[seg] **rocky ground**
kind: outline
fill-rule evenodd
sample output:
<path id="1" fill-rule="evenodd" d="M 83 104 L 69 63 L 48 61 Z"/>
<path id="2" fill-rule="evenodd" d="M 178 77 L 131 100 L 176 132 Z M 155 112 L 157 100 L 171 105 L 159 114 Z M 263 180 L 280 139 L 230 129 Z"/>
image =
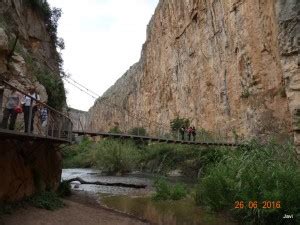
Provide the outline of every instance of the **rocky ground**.
<path id="1" fill-rule="evenodd" d="M 145 225 L 150 223 L 142 221 L 122 213 L 119 213 L 102 207 L 97 204 L 95 200 L 89 196 L 77 194 L 71 197 L 71 198 L 64 200 L 66 207 L 53 211 L 49 211 L 47 210 L 30 207 L 23 208 L 16 211 L 13 214 L 4 216 L 0 224 L 3 225 L 67 225 L 65 224 L 80 225 L 84 224 L 87 225 Z"/>

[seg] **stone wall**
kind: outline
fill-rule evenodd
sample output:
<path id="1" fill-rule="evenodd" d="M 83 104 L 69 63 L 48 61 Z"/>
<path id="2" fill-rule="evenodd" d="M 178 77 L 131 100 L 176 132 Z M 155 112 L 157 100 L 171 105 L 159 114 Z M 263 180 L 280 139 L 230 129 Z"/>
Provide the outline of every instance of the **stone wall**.
<path id="1" fill-rule="evenodd" d="M 140 61 L 129 69 L 95 104 L 89 111 L 89 119 L 88 128 L 95 130 L 108 130 L 117 124 L 122 130 L 138 125 L 147 128 L 150 133 L 156 131 L 159 123 L 168 130 L 170 121 L 178 116 L 190 119 L 193 125 L 215 133 L 219 133 L 229 136 L 237 135 L 242 139 L 248 139 L 252 137 L 263 137 L 276 135 L 284 139 L 292 135 L 292 124 L 295 118 L 294 111 L 300 107 L 299 94 L 299 0 L 270 0 L 264 1 L 254 0 L 237 0 L 233 1 L 213 0 L 161 0 L 158 5 L 147 29 L 147 39 L 142 49 Z M 128 115 L 135 115 L 136 120 Z"/>
<path id="2" fill-rule="evenodd" d="M 61 154 L 57 146 L 56 146 L 50 142 L 36 140 L 34 141 L 17 140 L 12 138 L 5 138 L 1 137 L 0 142 L 0 177 L 1 181 L 0 190 L 0 201 L 13 201 L 20 200 L 35 193 L 35 192 L 45 190 L 56 190 L 59 184 L 61 179 L 62 159 Z"/>

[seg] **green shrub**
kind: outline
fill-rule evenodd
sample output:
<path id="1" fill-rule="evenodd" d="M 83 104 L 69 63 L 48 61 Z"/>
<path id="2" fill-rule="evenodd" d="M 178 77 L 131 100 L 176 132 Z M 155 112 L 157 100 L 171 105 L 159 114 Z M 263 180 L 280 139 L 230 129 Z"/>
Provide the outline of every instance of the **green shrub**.
<path id="1" fill-rule="evenodd" d="M 162 178 L 160 178 L 154 181 L 154 187 L 156 191 L 152 198 L 155 200 L 179 200 L 187 196 L 187 191 L 185 187 L 182 184 L 178 183 L 173 186 L 164 179 Z"/>
<path id="2" fill-rule="evenodd" d="M 191 124 L 190 123 L 189 119 L 185 118 L 180 118 L 178 117 L 174 119 L 170 122 L 170 126 L 172 131 L 176 131 L 177 132 L 182 126 L 187 127 Z"/>
<path id="3" fill-rule="evenodd" d="M 48 101 L 47 104 L 52 107 L 56 109 L 60 110 L 64 107 L 66 100 L 66 95 L 63 82 L 60 78 L 56 78 L 54 77 L 56 76 L 47 70 L 43 70 L 45 71 L 39 70 L 41 71 L 37 71 L 36 75 L 37 79 L 46 89 L 48 97 Z"/>
<path id="4" fill-rule="evenodd" d="M 140 160 L 140 151 L 137 147 L 134 142 L 130 141 L 123 141 L 111 139 L 107 139 L 96 143 L 89 140 L 84 140 L 78 145 L 71 146 L 63 150 L 64 168 L 72 168 L 78 167 L 82 168 L 93 167 L 101 170 L 111 174 L 121 173 L 121 174 L 129 172 L 138 167 L 138 164 Z"/>
<path id="5" fill-rule="evenodd" d="M 251 94 L 249 90 L 250 89 L 247 89 L 243 90 L 243 91 L 241 95 L 241 98 L 249 98 Z"/>
<path id="6" fill-rule="evenodd" d="M 140 158 L 140 154 L 134 142 L 130 141 L 121 141 L 109 139 L 97 143 L 94 147 L 92 151 L 95 163 L 95 167 L 102 170 L 112 174 L 120 173 L 123 174 L 131 171 L 136 168 Z"/>
<path id="7" fill-rule="evenodd" d="M 60 208 L 64 206 L 64 204 L 60 197 L 65 197 L 70 195 L 71 191 L 70 185 L 66 182 L 62 182 L 59 187 L 57 193 L 51 191 L 47 191 L 39 192 L 36 194 L 30 197 L 23 199 L 22 201 L 6 203 L 1 202 L 0 205 L 0 216 L 6 214 L 10 214 L 17 210 L 17 209 L 27 207 L 25 206 L 31 205 L 35 207 L 50 210 L 54 210 Z"/>
<path id="8" fill-rule="evenodd" d="M 66 168 L 86 168 L 91 167 L 96 164 L 95 163 L 92 151 L 94 144 L 94 143 L 86 138 L 84 138 L 81 142 L 80 144 L 73 145 L 66 148 L 62 150 L 63 160 L 63 167 Z"/>
<path id="9" fill-rule="evenodd" d="M 227 152 L 220 161 L 212 165 L 211 167 L 200 181 L 196 192 L 195 199 L 197 204 L 205 205 L 214 210 L 222 210 L 226 209 L 232 211 L 234 215 L 244 222 L 242 224 L 282 224 L 284 219 L 282 219 L 284 214 L 294 214 L 294 218 L 300 211 L 299 203 L 300 201 L 300 181 L 299 164 L 295 156 L 295 152 L 291 144 L 279 145 L 273 142 L 263 145 L 253 142 L 246 147 L 232 151 Z M 263 201 L 280 201 L 282 206 L 278 209 L 263 209 L 262 206 Z M 246 206 L 244 209 L 235 209 L 234 206 L 235 201 L 243 201 Z M 257 201 L 259 205 L 256 209 L 251 209 L 247 208 L 249 201 Z"/>
<path id="10" fill-rule="evenodd" d="M 188 145 L 182 145 L 159 143 L 154 143 L 147 146 L 141 151 L 141 163 L 144 169 L 150 172 L 158 173 L 164 175 L 173 170 L 177 169 L 181 170 L 184 175 L 189 178 L 197 178 L 198 175 L 206 171 L 208 166 L 217 162 L 222 159 L 223 155 L 229 150 L 223 147 L 207 147 Z"/>
<path id="11" fill-rule="evenodd" d="M 173 200 L 179 200 L 186 197 L 187 193 L 187 191 L 184 185 L 179 183 L 177 183 L 172 187 L 171 192 L 170 198 Z"/>
<path id="12" fill-rule="evenodd" d="M 60 208 L 64 206 L 64 204 L 57 194 L 53 192 L 49 192 L 45 191 L 35 195 L 29 198 L 28 201 L 29 203 L 38 208 L 41 208 L 49 210 L 54 210 Z"/>
<path id="13" fill-rule="evenodd" d="M 47 26 L 47 29 L 52 40 L 55 45 L 55 46 L 60 48 L 64 46 L 65 45 L 61 43 L 64 42 L 59 38 L 57 37 L 57 33 L 58 21 L 61 16 L 62 12 L 60 8 L 55 8 L 51 9 L 49 3 L 45 0 L 26 0 L 27 5 L 31 7 L 35 12 L 39 13 L 44 20 Z"/>
<path id="14" fill-rule="evenodd" d="M 169 183 L 164 179 L 160 178 L 161 179 L 157 179 L 154 183 L 154 187 L 156 191 L 154 196 L 153 197 L 154 200 L 166 200 L 170 199 L 171 192 L 171 188 Z"/>
<path id="15" fill-rule="evenodd" d="M 157 172 L 155 173 L 165 174 L 169 171 L 176 167 L 176 162 L 181 158 L 181 154 L 176 151 L 181 147 L 169 144 L 158 143 L 154 143 L 154 144 L 145 147 L 145 148 L 142 152 L 142 157 L 141 161 L 145 168 L 151 172 Z M 175 159 L 178 158 L 178 160 Z"/>

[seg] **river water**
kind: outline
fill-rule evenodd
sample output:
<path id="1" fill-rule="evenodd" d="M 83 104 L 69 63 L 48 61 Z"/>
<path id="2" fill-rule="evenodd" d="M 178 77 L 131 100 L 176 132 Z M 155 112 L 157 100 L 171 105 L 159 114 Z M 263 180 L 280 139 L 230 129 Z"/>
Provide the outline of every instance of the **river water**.
<path id="1" fill-rule="evenodd" d="M 69 179 L 79 177 L 87 181 L 114 182 L 118 182 L 134 184 L 146 184 L 147 188 L 143 189 L 139 189 L 119 187 L 115 187 L 96 185 L 76 185 L 76 182 L 72 183 L 72 189 L 75 191 L 88 193 L 96 197 L 99 203 L 103 206 L 132 215 L 141 219 L 145 219 L 154 224 L 165 225 L 235 225 L 227 216 L 220 214 L 211 214 L 201 208 L 196 206 L 192 198 L 189 198 L 177 201 L 152 201 L 151 196 L 154 191 L 152 186 L 154 175 L 136 173 L 125 176 L 103 176 L 100 171 L 93 169 L 63 169 L 62 175 L 62 179 Z"/>

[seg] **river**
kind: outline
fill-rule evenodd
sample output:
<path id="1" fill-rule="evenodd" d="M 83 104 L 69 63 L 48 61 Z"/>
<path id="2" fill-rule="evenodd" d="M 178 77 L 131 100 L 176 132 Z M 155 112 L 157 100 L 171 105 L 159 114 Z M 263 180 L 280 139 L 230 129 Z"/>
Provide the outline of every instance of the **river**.
<path id="1" fill-rule="evenodd" d="M 161 225 L 216 225 L 220 224 L 225 225 L 234 225 L 236 224 L 227 216 L 223 214 L 213 214 L 199 207 L 197 207 L 191 197 L 177 201 L 153 201 L 151 196 L 154 192 L 153 186 L 152 186 L 155 176 L 148 174 L 135 173 L 125 176 L 108 176 L 102 175 L 100 171 L 93 169 L 63 169 L 62 175 L 62 179 L 70 179 L 75 177 L 79 177 L 87 181 L 114 182 L 118 182 L 136 184 L 146 184 L 148 188 L 140 189 L 94 185 L 78 185 L 76 182 L 72 183 L 72 188 L 74 192 L 81 192 L 89 194 L 95 198 L 100 205 L 118 211 L 149 221 L 151 223 Z"/>

